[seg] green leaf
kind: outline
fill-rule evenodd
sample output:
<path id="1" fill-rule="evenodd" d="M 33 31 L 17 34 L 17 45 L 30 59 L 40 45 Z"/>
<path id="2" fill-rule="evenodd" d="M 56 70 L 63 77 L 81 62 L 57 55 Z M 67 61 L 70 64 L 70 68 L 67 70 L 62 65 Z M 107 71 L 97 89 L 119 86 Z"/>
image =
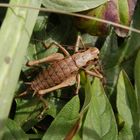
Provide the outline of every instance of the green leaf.
<path id="1" fill-rule="evenodd" d="M 27 46 L 30 39 L 31 34 L 33 30 L 38 13 L 38 10 L 35 11 L 27 9 L 15 8 L 9 8 L 7 12 L 6 16 L 1 28 L 0 33 L 0 73 L 2 73 L 0 76 L 0 102 L 3 107 L 0 110 L 0 138 L 1 139 L 2 134 L 4 125 L 9 113 L 10 108 L 17 82 L 20 72 L 24 56 L 25 55 Z M 11 0 L 9 4 L 23 4 L 31 6 L 40 7 L 41 1 L 39 0 L 30 0 L 32 1 L 26 0 Z M 32 18 L 32 23 L 31 21 Z"/>
<path id="2" fill-rule="evenodd" d="M 28 140 L 29 139 L 22 129 L 16 124 L 16 122 L 10 119 L 8 119 L 6 123 L 6 126 L 2 140 Z"/>
<path id="3" fill-rule="evenodd" d="M 80 135 L 79 137 L 78 133 L 71 139 L 74 140 L 81 140 Z"/>
<path id="4" fill-rule="evenodd" d="M 106 86 L 106 89 L 105 89 L 107 92 L 108 96 L 111 96 L 113 93 L 115 89 L 119 73 L 120 69 L 120 62 L 119 60 L 121 53 L 119 50 L 117 42 L 117 37 L 114 31 L 113 30 L 109 33 L 111 34 L 107 37 L 105 42 L 101 50 L 100 57 L 102 62 L 102 66 L 104 71 L 104 75 L 106 83 L 105 82 Z"/>
<path id="5" fill-rule="evenodd" d="M 107 98 L 99 80 L 100 79 L 95 79 L 93 84 L 92 87 L 92 96 L 89 108 L 86 116 L 85 121 L 83 125 L 83 139 L 86 140 L 117 140 L 117 128 L 115 118 L 110 104 Z"/>
<path id="6" fill-rule="evenodd" d="M 137 110 L 137 104 L 136 95 L 134 91 L 134 89 L 131 84 L 128 78 L 124 72 L 121 72 L 119 76 L 119 78 L 117 88 L 117 108 L 120 118 L 124 121 L 124 125 L 122 129 L 119 133 L 119 139 L 122 140 L 126 139 L 129 140 L 135 139 L 137 134 L 138 134 L 138 124 L 139 118 Z"/>
<path id="7" fill-rule="evenodd" d="M 135 74 L 134 72 L 135 76 L 135 82 L 136 96 L 137 102 L 138 112 L 138 116 L 140 116 L 140 63 L 139 65 L 140 61 L 140 50 L 137 55 L 136 61 L 135 64 Z M 139 139 L 140 137 L 140 117 L 138 122 L 137 122 L 139 125 Z"/>
<path id="8" fill-rule="evenodd" d="M 119 15 L 121 24 L 128 25 L 129 23 L 130 17 L 129 13 L 129 9 L 128 0 L 122 0 L 124 1 L 120 0 L 118 1 L 119 9 Z"/>
<path id="9" fill-rule="evenodd" d="M 40 103 L 39 100 L 32 97 L 32 99 L 28 100 L 19 100 L 21 99 L 16 100 L 17 105 L 16 108 L 16 112 L 14 118 L 15 121 L 26 131 L 28 130 L 35 124 L 39 121 L 39 118 L 37 117 L 40 113 L 43 108 L 42 108 Z M 30 122 L 30 126 L 29 124 Z"/>
<path id="10" fill-rule="evenodd" d="M 140 50 L 137 55 L 137 56 L 135 64 L 135 84 L 137 96 L 138 105 L 140 108 Z M 139 112 L 140 114 L 140 110 L 139 108 Z"/>
<path id="11" fill-rule="evenodd" d="M 83 71 L 81 74 L 81 81 L 84 83 L 83 86 L 85 90 L 85 96 L 84 103 L 81 110 L 81 113 L 85 113 L 83 112 L 87 111 L 88 108 L 91 101 L 92 94 L 91 93 L 91 85 L 89 79 L 85 74 Z"/>
<path id="12" fill-rule="evenodd" d="M 17 124 L 21 126 L 24 131 L 28 131 L 30 129 L 39 122 L 47 115 L 45 114 L 52 116 L 54 119 L 58 113 L 62 108 L 65 105 L 66 101 L 59 100 L 54 98 L 55 97 L 48 97 L 46 100 L 46 101 L 49 105 L 49 109 L 46 109 L 46 110 L 41 118 L 40 115 L 45 107 L 43 103 L 43 102 L 40 101 L 39 98 L 34 98 L 33 97 L 29 98 L 24 100 L 25 99 L 16 99 L 16 104 L 17 102 L 16 108 L 16 112 L 14 118 L 14 119 L 17 123 Z"/>
<path id="13" fill-rule="evenodd" d="M 43 0 L 43 2 L 44 6 L 50 9 L 55 10 L 60 10 L 72 12 L 77 12 L 91 9 L 95 8 L 105 3 L 106 2 L 108 1 L 106 0 L 85 0 L 87 1 L 83 0 L 75 0 L 77 1 L 73 0 Z"/>
<path id="14" fill-rule="evenodd" d="M 42 38 L 45 34 L 46 36 L 45 28 L 46 30 L 47 26 L 48 17 L 46 13 L 42 14 L 39 14 L 39 15 L 36 22 L 34 29 L 34 32 L 40 32 L 41 31 L 42 35 L 43 33 Z M 41 35 L 41 34 L 40 33 L 40 35 Z"/>
<path id="15" fill-rule="evenodd" d="M 119 41 L 119 47 L 118 49 L 117 39 L 113 33 L 110 34 L 110 36 L 108 36 L 106 41 L 104 45 L 101 50 L 101 57 L 104 71 L 106 80 L 107 81 L 106 84 L 107 87 L 106 90 L 111 96 L 116 86 L 116 84 L 120 70 L 121 69 L 120 64 L 124 63 L 124 61 L 128 60 L 131 56 L 136 55 L 136 53 L 140 46 L 140 36 L 138 33 L 132 32 L 128 38 L 123 42 L 121 44 Z M 136 8 L 133 19 L 134 20 L 132 26 L 135 28 L 140 29 L 140 25 L 138 20 L 137 20 L 139 16 L 140 10 L 140 1 L 138 1 L 136 7 Z"/>
<path id="16" fill-rule="evenodd" d="M 140 47 L 140 34 L 138 33 L 132 32 L 126 41 L 124 49 L 124 52 L 122 56 L 122 61 L 125 59 L 126 60 L 130 57 L 134 55 L 135 55 L 135 54 Z M 140 29 L 140 25 L 138 19 L 139 19 L 140 7 L 140 1 L 138 0 L 136 5 L 136 9 L 134 13 L 133 20 L 133 22 L 132 27 L 138 29 Z"/>
<path id="17" fill-rule="evenodd" d="M 63 140 L 72 128 L 79 118 L 79 113 L 80 105 L 78 96 L 76 96 L 72 98 L 62 109 L 56 117 L 49 128 L 48 129 L 46 133 L 44 135 L 43 140 L 47 140 L 45 139 L 52 140 Z"/>

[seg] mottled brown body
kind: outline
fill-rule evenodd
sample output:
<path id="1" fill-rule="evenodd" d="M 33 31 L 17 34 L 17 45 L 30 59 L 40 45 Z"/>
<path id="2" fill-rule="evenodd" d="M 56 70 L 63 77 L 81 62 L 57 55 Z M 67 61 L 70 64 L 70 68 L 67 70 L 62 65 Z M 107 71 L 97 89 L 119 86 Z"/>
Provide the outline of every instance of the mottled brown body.
<path id="1" fill-rule="evenodd" d="M 40 90 L 49 88 L 59 84 L 62 82 L 73 73 L 75 72 L 76 73 L 79 69 L 76 65 L 72 58 L 73 57 L 69 57 L 64 59 L 63 59 L 55 62 L 48 67 L 49 68 L 45 70 L 40 73 L 34 80 L 31 85 L 31 88 L 36 91 L 39 91 Z"/>
<path id="2" fill-rule="evenodd" d="M 77 75 L 80 68 L 81 68 L 87 64 L 90 60 L 98 59 L 99 50 L 96 48 L 89 48 L 89 49 L 83 52 L 79 52 L 74 54 L 71 56 L 65 57 L 62 59 L 58 61 L 54 61 L 47 69 L 43 71 L 32 81 L 31 85 L 31 89 L 37 92 L 41 90 L 50 88 L 55 86 L 58 85 L 64 81 L 73 74 L 73 73 Z"/>

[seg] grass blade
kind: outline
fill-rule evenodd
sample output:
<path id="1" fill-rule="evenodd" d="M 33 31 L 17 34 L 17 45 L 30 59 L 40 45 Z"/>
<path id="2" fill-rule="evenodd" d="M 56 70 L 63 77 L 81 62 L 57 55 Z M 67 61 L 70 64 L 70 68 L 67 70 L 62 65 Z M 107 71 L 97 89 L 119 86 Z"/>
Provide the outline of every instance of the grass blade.
<path id="1" fill-rule="evenodd" d="M 0 139 L 2 135 L 2 131 L 6 120 L 8 116 L 12 100 L 14 95 L 14 91 L 16 86 L 19 75 L 23 60 L 30 37 L 33 30 L 38 13 L 38 11 L 34 11 L 29 9 L 13 8 L 9 8 L 7 12 L 6 16 L 1 28 L 0 35 L 0 57 L 1 55 L 0 62 L 0 74 L 1 72 L 0 79 L 0 102 L 2 107 L 0 109 L 0 114 L 1 112 L 0 119 Z M 9 4 L 21 4 L 30 5 L 38 7 L 40 7 L 41 1 L 35 0 L 30 0 L 32 1 L 26 0 L 11 0 Z M 32 18 L 32 23 L 31 21 Z"/>

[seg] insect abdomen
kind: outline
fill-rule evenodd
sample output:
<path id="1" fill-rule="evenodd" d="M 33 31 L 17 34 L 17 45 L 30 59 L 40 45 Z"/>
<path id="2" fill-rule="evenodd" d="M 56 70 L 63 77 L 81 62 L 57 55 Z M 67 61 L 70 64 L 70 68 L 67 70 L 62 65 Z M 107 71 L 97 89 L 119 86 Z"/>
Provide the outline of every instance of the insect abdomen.
<path id="1" fill-rule="evenodd" d="M 75 64 L 75 63 L 71 57 L 68 57 L 68 58 L 55 62 L 51 65 L 45 70 L 42 71 L 34 80 L 31 85 L 31 88 L 36 91 L 42 90 L 43 89 L 47 89 L 56 85 L 60 84 L 62 82 L 74 72 L 78 71 L 79 69 Z"/>

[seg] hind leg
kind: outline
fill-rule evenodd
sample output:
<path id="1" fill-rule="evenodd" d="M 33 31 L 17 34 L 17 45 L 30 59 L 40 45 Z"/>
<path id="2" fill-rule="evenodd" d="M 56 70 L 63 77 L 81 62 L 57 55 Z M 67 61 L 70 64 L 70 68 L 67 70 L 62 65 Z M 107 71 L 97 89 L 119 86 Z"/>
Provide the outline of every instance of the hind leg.
<path id="1" fill-rule="evenodd" d="M 60 60 L 64 58 L 63 54 L 59 53 L 55 53 L 53 54 L 38 60 L 34 60 L 30 61 L 27 62 L 27 66 L 31 66 L 38 65 L 42 63 L 53 62 L 51 61 L 56 61 Z"/>
<path id="2" fill-rule="evenodd" d="M 48 108 L 48 103 L 43 97 L 44 94 L 51 92 L 64 87 L 70 86 L 75 84 L 77 79 L 76 78 L 76 74 L 74 74 L 68 78 L 63 82 L 60 84 L 50 88 L 38 91 L 38 95 L 41 101 L 44 103 L 45 107 L 41 113 L 40 112 L 39 118 L 43 118 L 42 117 L 44 113 Z M 79 89 L 80 84 L 77 88 L 76 92 L 78 95 L 77 91 L 78 93 Z"/>
<path id="3" fill-rule="evenodd" d="M 45 89 L 38 91 L 39 96 L 40 95 L 43 95 L 50 92 L 54 91 L 61 88 L 74 85 L 76 82 L 76 74 L 74 74 L 72 75 L 66 79 L 66 80 L 59 84 L 53 87 L 46 89 Z"/>
<path id="4" fill-rule="evenodd" d="M 54 53 L 50 55 L 41 59 L 37 60 L 35 60 L 27 62 L 27 65 L 30 66 L 37 65 L 42 63 L 53 62 L 51 61 L 56 61 L 60 60 L 64 58 L 64 55 L 61 53 Z M 56 45 L 66 56 L 70 56 L 69 52 L 62 46 L 56 42 L 52 42 L 49 46 L 50 47 L 46 46 L 46 44 L 43 43 L 43 44 L 45 47 L 46 48 L 48 49 L 49 48 L 53 45 Z"/>
<path id="5" fill-rule="evenodd" d="M 39 119 L 43 118 L 43 116 L 46 110 L 48 110 L 49 106 L 48 108 L 48 103 L 46 99 L 44 99 L 42 95 L 39 95 L 39 97 L 40 101 L 44 104 L 44 108 L 43 109 L 38 116 Z"/>

